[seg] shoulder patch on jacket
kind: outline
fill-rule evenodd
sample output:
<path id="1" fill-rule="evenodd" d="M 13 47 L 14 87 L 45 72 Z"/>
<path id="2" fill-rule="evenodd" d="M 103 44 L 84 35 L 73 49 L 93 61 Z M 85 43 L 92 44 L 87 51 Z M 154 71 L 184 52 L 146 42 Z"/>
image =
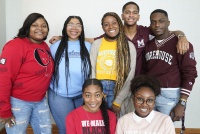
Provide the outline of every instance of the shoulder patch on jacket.
<path id="1" fill-rule="evenodd" d="M 0 60 L 0 64 L 5 64 L 6 63 L 6 59 L 5 58 L 1 58 Z"/>

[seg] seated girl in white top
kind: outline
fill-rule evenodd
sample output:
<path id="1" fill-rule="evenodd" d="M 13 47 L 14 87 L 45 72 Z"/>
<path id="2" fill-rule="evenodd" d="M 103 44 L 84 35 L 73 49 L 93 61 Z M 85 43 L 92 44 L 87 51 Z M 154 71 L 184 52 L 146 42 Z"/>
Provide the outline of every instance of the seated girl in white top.
<path id="1" fill-rule="evenodd" d="M 143 75 L 137 77 L 132 80 L 131 85 L 131 91 L 133 96 L 132 96 L 135 109 L 135 111 L 127 114 L 121 117 L 118 121 L 116 130 L 116 134 L 151 134 L 175 134 L 175 128 L 173 123 L 170 117 L 169 116 L 153 110 L 154 109 L 156 96 L 160 94 L 160 85 L 158 80 L 151 76 L 147 76 Z"/>

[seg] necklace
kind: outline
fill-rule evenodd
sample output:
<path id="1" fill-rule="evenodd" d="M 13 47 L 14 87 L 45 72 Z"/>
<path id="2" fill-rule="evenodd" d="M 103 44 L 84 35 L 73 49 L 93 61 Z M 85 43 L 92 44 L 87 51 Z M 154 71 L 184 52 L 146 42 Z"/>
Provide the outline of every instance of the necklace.
<path id="1" fill-rule="evenodd" d="M 173 37 L 176 35 L 172 34 L 170 36 L 165 39 L 161 40 L 156 40 L 155 38 L 155 43 L 157 48 L 156 52 L 156 56 L 160 55 L 159 54 L 160 49 L 159 51 L 159 49 L 164 46 L 166 42 L 173 38 Z"/>

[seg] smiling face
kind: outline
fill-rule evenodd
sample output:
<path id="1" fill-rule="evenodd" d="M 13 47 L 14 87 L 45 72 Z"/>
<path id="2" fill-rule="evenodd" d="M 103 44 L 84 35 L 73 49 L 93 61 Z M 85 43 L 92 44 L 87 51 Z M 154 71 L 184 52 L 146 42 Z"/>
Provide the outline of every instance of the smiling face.
<path id="1" fill-rule="evenodd" d="M 68 36 L 69 40 L 73 41 L 78 40 L 78 39 L 81 34 L 82 30 L 82 26 L 80 22 L 77 18 L 72 18 L 67 25 L 66 30 L 66 32 Z"/>
<path id="2" fill-rule="evenodd" d="M 30 30 L 28 38 L 34 43 L 39 44 L 43 42 L 44 38 L 46 38 L 46 37 L 48 34 L 48 26 L 46 22 L 43 18 L 38 18 L 35 22 L 34 21 L 30 27 Z"/>
<path id="3" fill-rule="evenodd" d="M 100 105 L 102 104 L 103 93 L 101 88 L 99 87 L 101 86 L 95 85 L 91 85 L 87 86 L 84 90 L 84 91 L 82 95 L 84 100 L 85 105 L 84 103 L 84 106 L 83 106 L 86 111 L 91 112 L 96 112 L 100 109 Z"/>
<path id="4" fill-rule="evenodd" d="M 112 16 L 107 16 L 103 19 L 102 23 L 102 27 L 107 36 L 112 37 L 118 36 L 117 35 L 119 32 L 119 25 L 116 18 Z"/>
<path id="5" fill-rule="evenodd" d="M 124 25 L 131 26 L 136 25 L 138 20 L 139 20 L 140 17 L 139 12 L 137 6 L 133 4 L 129 4 L 129 6 L 128 4 L 123 12 L 122 16 L 122 20 L 124 20 Z"/>
<path id="6" fill-rule="evenodd" d="M 150 112 L 154 109 L 155 103 L 154 104 L 156 97 L 153 91 L 148 87 L 142 87 L 136 92 L 135 93 L 133 97 L 133 100 L 135 109 L 135 113 L 139 116 L 144 118 L 144 117 L 148 116 Z M 145 101 L 142 103 L 140 102 Z"/>

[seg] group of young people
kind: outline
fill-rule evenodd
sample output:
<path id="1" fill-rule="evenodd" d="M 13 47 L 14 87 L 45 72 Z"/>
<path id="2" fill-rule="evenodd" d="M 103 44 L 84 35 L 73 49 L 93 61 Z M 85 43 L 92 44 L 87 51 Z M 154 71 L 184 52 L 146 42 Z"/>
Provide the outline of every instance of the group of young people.
<path id="1" fill-rule="evenodd" d="M 48 35 L 49 27 L 47 22 L 43 15 L 36 13 L 30 14 L 26 19 L 16 38 L 6 43 L 1 54 L 0 71 L 0 122 L 5 124 L 6 130 L 8 134 L 25 133 L 29 123 L 32 127 L 35 133 L 51 133 L 51 128 L 50 111 L 58 127 L 60 134 L 73 134 L 106 133 L 104 134 L 141 133 L 149 132 L 156 133 L 175 133 L 174 125 L 172 121 L 179 121 L 184 115 L 187 99 L 197 76 L 196 65 L 193 48 L 181 31 L 170 32 L 168 28 L 170 23 L 167 12 L 161 9 L 154 10 L 150 16 L 150 26 L 146 27 L 137 25 L 139 18 L 139 6 L 134 2 L 127 2 L 122 9 L 122 16 L 123 24 L 119 16 L 113 12 L 108 12 L 103 15 L 101 22 L 104 34 L 96 38 L 85 41 L 84 26 L 82 20 L 79 16 L 69 16 L 66 20 L 64 24 L 61 37 L 52 38 L 53 43 L 49 48 L 44 41 Z M 48 104 L 44 95 L 48 89 Z"/>

